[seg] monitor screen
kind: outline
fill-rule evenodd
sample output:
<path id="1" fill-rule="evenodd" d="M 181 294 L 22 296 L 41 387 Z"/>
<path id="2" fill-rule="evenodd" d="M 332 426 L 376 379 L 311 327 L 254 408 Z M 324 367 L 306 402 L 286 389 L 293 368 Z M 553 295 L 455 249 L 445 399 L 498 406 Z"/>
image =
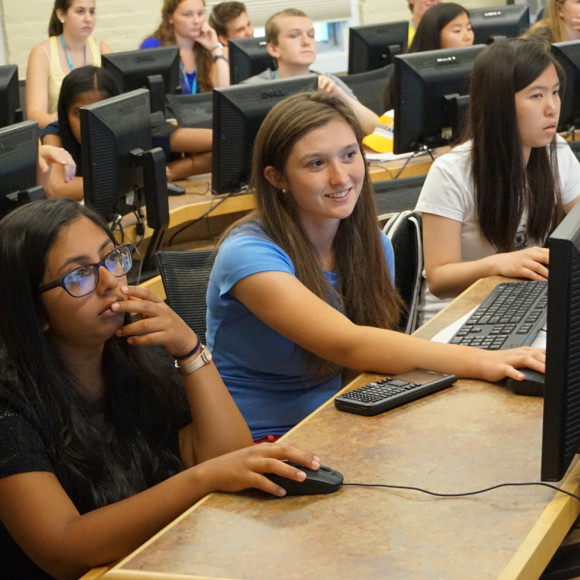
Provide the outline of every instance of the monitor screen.
<path id="1" fill-rule="evenodd" d="M 0 127 L 4 127 L 22 121 L 22 111 L 20 107 L 20 102 L 18 76 L 18 69 L 16 65 L 5 65 L 0 67 Z"/>
<path id="2" fill-rule="evenodd" d="M 563 477 L 580 446 L 580 227 L 580 204 L 576 204 L 548 239 L 550 254 L 550 270 L 548 282 L 547 353 L 544 395 L 544 406 L 541 477 L 542 481 L 559 481 Z"/>
<path id="3" fill-rule="evenodd" d="M 318 78 L 315 74 L 255 84 L 249 84 L 213 89 L 213 141 L 212 164 L 212 188 L 216 194 L 238 192 L 249 183 L 251 164 L 252 146 L 256 135 L 262 122 L 271 108 L 277 103 L 286 97 L 299 92 L 317 90 Z"/>
<path id="4" fill-rule="evenodd" d="M 564 91 L 561 92 L 561 109 L 557 132 L 572 130 L 579 126 L 580 120 L 580 41 L 566 41 L 552 44 L 552 53 L 564 70 L 566 79 Z"/>
<path id="5" fill-rule="evenodd" d="M 267 53 L 265 37 L 251 37 L 247 38 L 233 39 L 228 42 L 228 46 L 230 73 L 230 85 L 237 84 L 250 77 L 259 74 L 268 68 L 272 69 L 276 67 L 273 58 Z"/>
<path id="6" fill-rule="evenodd" d="M 407 52 L 408 32 L 408 21 L 397 21 L 388 23 L 350 27 L 349 36 L 348 74 L 359 73 L 381 68 L 393 62 L 395 55 Z"/>
<path id="7" fill-rule="evenodd" d="M 471 71 L 477 55 L 484 49 L 485 45 L 429 51 L 395 56 L 394 87 L 394 108 L 395 112 L 394 135 L 394 152 L 398 154 L 446 145 L 454 142 L 460 137 L 469 99 L 469 84 Z"/>
<path id="8" fill-rule="evenodd" d="M 501 37 L 508 38 L 512 38 L 517 37 L 524 33 L 530 26 L 530 8 L 528 4 L 520 4 L 516 5 L 502 6 L 486 8 L 470 9 L 470 20 L 474 34 L 474 44 L 488 44 Z"/>
<path id="9" fill-rule="evenodd" d="M 0 218 L 18 206 L 33 200 L 45 197 L 43 189 L 37 186 L 37 173 L 39 130 L 36 122 L 26 121 L 5 127 L 0 129 Z"/>
<path id="10" fill-rule="evenodd" d="M 165 106 L 165 95 L 180 92 L 179 76 L 180 70 L 179 50 L 177 46 L 164 46 L 162 47 L 107 54 L 102 55 L 102 66 L 113 74 L 124 91 L 130 91 L 141 88 L 149 88 L 150 94 L 151 110 L 164 112 Z"/>
<path id="11" fill-rule="evenodd" d="M 152 149 L 149 93 L 145 88 L 133 91 L 80 108 L 82 165 L 84 201 L 106 219 L 117 224 L 123 214 L 133 210 L 140 215 L 142 205 L 146 205 L 148 225 L 155 230 L 154 236 L 148 247 L 147 259 L 149 265 L 154 259 L 155 245 L 168 225 L 169 217 L 164 153 L 160 148 Z"/>

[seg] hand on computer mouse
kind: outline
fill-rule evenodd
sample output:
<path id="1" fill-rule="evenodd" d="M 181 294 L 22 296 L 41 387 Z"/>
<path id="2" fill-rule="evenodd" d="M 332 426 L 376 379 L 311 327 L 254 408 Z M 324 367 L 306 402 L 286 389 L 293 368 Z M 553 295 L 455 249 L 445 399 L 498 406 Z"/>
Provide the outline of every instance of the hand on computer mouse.
<path id="1" fill-rule="evenodd" d="M 293 462 L 284 462 L 289 466 L 300 470 L 295 474 L 299 479 L 288 478 L 277 474 L 269 473 L 263 474 L 270 480 L 278 485 L 285 491 L 285 495 L 303 495 L 326 494 L 332 493 L 339 490 L 343 482 L 343 477 L 341 473 L 329 467 L 321 465 L 318 469 L 314 470 L 306 468 Z"/>

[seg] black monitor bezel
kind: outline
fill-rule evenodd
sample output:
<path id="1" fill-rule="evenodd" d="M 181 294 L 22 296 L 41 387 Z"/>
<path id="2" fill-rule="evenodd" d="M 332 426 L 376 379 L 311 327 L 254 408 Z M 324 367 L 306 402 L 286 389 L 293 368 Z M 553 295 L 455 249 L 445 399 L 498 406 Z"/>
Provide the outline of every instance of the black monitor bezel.
<path id="1" fill-rule="evenodd" d="M 8 126 L 22 121 L 23 118 L 20 100 L 20 94 L 18 73 L 18 69 L 17 65 L 2 65 L 0 68 L 0 128 Z"/>
<path id="2" fill-rule="evenodd" d="M 35 199 L 45 198 L 44 190 L 38 184 L 38 164 L 39 130 L 38 124 L 33 121 L 24 121 L 0 128 L 0 217 L 5 215 L 17 207 Z"/>
<path id="3" fill-rule="evenodd" d="M 529 29 L 531 22 L 530 6 L 526 4 L 498 6 L 484 8 L 475 8 L 469 10 L 471 26 L 474 33 L 474 44 L 488 44 L 495 39 L 505 37 L 510 38 L 514 38 L 519 36 Z M 504 34 L 506 29 L 512 29 L 510 34 Z"/>
<path id="4" fill-rule="evenodd" d="M 232 39 L 228 41 L 228 54 L 230 70 L 230 85 L 238 84 L 250 77 L 259 74 L 268 68 L 275 69 L 275 61 L 269 54 L 266 47 L 267 43 L 265 37 L 249 37 L 245 38 Z"/>
<path id="5" fill-rule="evenodd" d="M 248 110 L 251 107 L 258 110 L 261 123 L 271 108 L 284 98 L 298 92 L 317 90 L 318 76 L 313 74 L 285 79 L 245 84 L 213 89 L 213 141 L 212 164 L 212 189 L 215 194 L 234 193 L 244 190 L 249 185 L 251 162 L 252 146 L 259 127 L 256 127 L 256 119 L 249 119 L 253 112 Z M 223 119 L 224 111 L 232 113 Z M 239 131 L 239 135 L 234 135 L 232 131 Z"/>
<path id="6" fill-rule="evenodd" d="M 580 204 L 576 204 L 547 240 L 550 253 L 550 274 L 548 280 L 548 300 L 546 366 L 544 381 L 544 399 L 541 474 L 542 481 L 561 481 L 580 447 L 580 265 Z"/>
<path id="7" fill-rule="evenodd" d="M 565 74 L 565 85 L 564 90 L 560 92 L 561 100 L 561 105 L 560 114 L 557 131 L 562 132 L 572 130 L 579 126 L 580 122 L 580 40 L 568 41 L 551 44 L 552 53 L 563 69 Z"/>
<path id="8" fill-rule="evenodd" d="M 394 128 L 394 154 L 400 154 L 452 144 L 461 137 L 462 126 L 469 98 L 469 83 L 474 62 L 477 56 L 485 49 L 486 45 L 471 46 L 404 54 L 395 57 L 395 69 L 393 74 L 395 119 Z M 436 86 L 442 78 L 440 74 L 441 67 L 455 67 L 455 77 L 449 87 L 449 93 L 442 94 L 439 99 L 428 98 L 428 86 Z M 453 129 L 449 137 L 433 133 L 447 129 Z M 448 127 L 440 120 L 444 117 L 450 123 Z M 454 105 L 458 107 L 458 111 L 453 111 Z M 457 94 L 458 85 L 462 92 Z"/>
<path id="9" fill-rule="evenodd" d="M 179 47 L 173 45 L 148 48 L 139 50 L 110 53 L 102 55 L 102 67 L 107 70 L 113 75 L 124 92 L 145 88 L 150 91 L 151 110 L 165 112 L 165 94 L 174 94 L 180 92 L 180 64 Z"/>
<path id="10" fill-rule="evenodd" d="M 355 74 L 381 68 L 393 63 L 395 55 L 388 49 L 395 43 L 387 41 L 389 34 L 393 34 L 395 40 L 402 41 L 400 55 L 408 50 L 408 21 L 397 21 L 377 24 L 349 27 L 348 75 Z M 365 61 L 364 65 L 359 64 L 361 60 Z"/>

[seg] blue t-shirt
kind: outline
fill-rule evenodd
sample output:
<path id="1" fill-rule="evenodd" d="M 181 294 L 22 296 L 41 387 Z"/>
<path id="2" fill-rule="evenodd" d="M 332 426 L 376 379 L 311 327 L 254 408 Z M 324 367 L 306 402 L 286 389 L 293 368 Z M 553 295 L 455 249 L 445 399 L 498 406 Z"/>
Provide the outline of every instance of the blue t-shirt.
<path id="1" fill-rule="evenodd" d="M 207 343 L 213 354 L 215 363 L 226 385 L 248 424 L 254 440 L 270 435 L 282 435 L 335 394 L 342 386 L 342 372 L 325 381 L 314 375 L 307 365 L 306 351 L 265 324 L 241 303 L 228 294 L 236 283 L 247 276 L 266 271 L 281 271 L 295 276 L 294 266 L 288 254 L 267 237 L 256 222 L 235 229 L 223 243 L 216 258 L 210 278 L 207 295 Z M 391 275 L 394 280 L 394 260 L 392 247 L 387 237 L 381 232 L 385 255 Z M 330 283 L 337 289 L 337 281 L 334 273 L 324 272 Z"/>

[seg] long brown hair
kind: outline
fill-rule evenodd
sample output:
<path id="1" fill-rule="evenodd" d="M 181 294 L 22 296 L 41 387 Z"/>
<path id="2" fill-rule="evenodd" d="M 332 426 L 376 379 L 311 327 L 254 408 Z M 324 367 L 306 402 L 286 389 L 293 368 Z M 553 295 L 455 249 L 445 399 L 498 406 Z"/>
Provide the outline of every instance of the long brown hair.
<path id="1" fill-rule="evenodd" d="M 179 5 L 184 0 L 164 0 L 161 12 L 161 22 L 158 28 L 151 36 L 159 39 L 161 46 L 172 45 L 176 44 L 173 26 L 170 22 L 171 17 Z M 193 48 L 197 72 L 196 77 L 200 92 L 211 92 L 212 88 L 210 77 L 210 73 L 212 62 L 211 55 L 207 49 L 196 41 Z M 205 7 L 205 0 L 201 0 L 204 5 Z"/>
<path id="2" fill-rule="evenodd" d="M 264 176 L 264 169 L 270 165 L 283 174 L 289 156 L 296 142 L 310 131 L 337 119 L 346 121 L 354 132 L 362 155 L 362 131 L 350 107 L 339 98 L 317 91 L 290 96 L 273 107 L 262 124 L 254 143 L 252 171 L 252 184 L 258 208 L 241 222 L 257 219 L 265 233 L 290 256 L 298 279 L 318 297 L 330 303 L 338 303 L 343 313 L 355 324 L 386 328 L 395 328 L 399 319 L 402 302 L 395 289 L 386 262 L 377 219 L 377 211 L 372 187 L 366 170 L 361 192 L 352 214 L 341 221 L 333 245 L 339 291 L 337 295 L 323 274 L 318 253 L 301 225 L 293 197 L 274 187 Z M 321 377 L 337 371 L 334 364 L 311 353 L 310 357 Z"/>
<path id="3" fill-rule="evenodd" d="M 558 145 L 554 137 L 550 147 L 532 148 L 528 164 L 524 166 L 515 102 L 515 94 L 529 85 L 550 66 L 554 64 L 562 86 L 564 76 L 560 66 L 551 54 L 548 46 L 536 38 L 512 39 L 497 41 L 484 50 L 476 59 L 471 76 L 470 99 L 467 137 L 473 140 L 471 159 L 477 217 L 482 234 L 499 252 L 512 251 L 523 210 L 528 207 L 527 235 L 532 239 L 542 241 L 560 221 L 563 215 L 556 149 Z"/>

